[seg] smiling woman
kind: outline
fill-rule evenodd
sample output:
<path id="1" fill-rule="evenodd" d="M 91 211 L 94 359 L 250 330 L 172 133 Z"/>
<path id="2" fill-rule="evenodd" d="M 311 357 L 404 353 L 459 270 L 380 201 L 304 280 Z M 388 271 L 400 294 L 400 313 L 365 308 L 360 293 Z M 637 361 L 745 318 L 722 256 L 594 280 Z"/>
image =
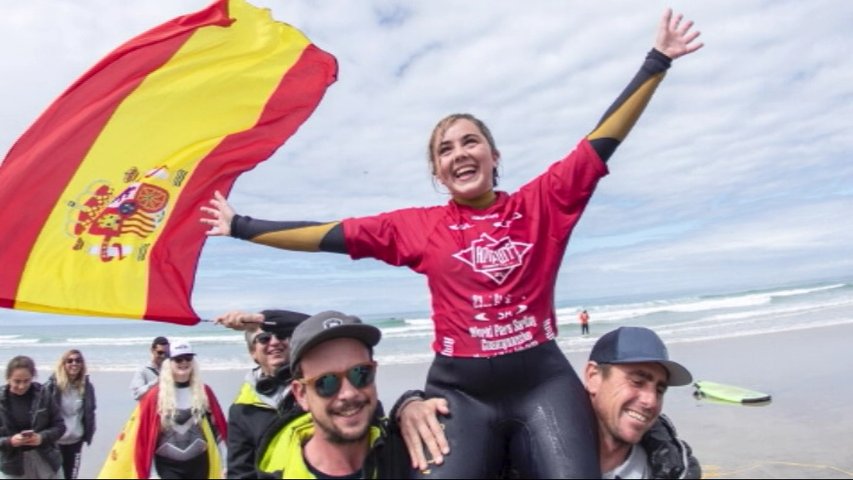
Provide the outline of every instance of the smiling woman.
<path id="1" fill-rule="evenodd" d="M 218 191 L 200 222 L 209 225 L 208 235 L 228 235 L 288 250 L 346 253 L 353 259 L 373 258 L 426 275 L 431 293 L 435 359 L 427 379 L 426 395 L 448 399 L 454 415 L 443 419 L 444 430 L 456 454 L 443 458 L 442 452 L 429 448 L 436 465 L 430 469 L 429 478 L 494 478 L 509 461 L 523 476 L 543 478 L 600 477 L 594 418 L 586 393 L 573 369 L 556 344 L 555 282 L 568 241 L 600 179 L 608 173 L 606 162 L 636 122 L 673 60 L 701 48 L 691 22 L 667 10 L 660 21 L 655 44 L 638 72 L 591 133 L 581 139 L 574 151 L 514 193 L 495 191 L 499 153 L 488 127 L 472 114 L 453 114 L 439 121 L 429 139 L 429 160 L 435 180 L 446 187 L 453 198 L 444 206 L 403 209 L 368 217 L 349 218 L 339 222 L 281 222 L 257 220 L 237 214 Z M 428 468 L 421 445 L 408 445 L 413 467 Z"/>
<path id="2" fill-rule="evenodd" d="M 45 385 L 55 398 L 60 407 L 61 415 L 66 428 L 65 432 L 57 442 L 62 456 L 62 473 L 67 480 L 77 478 L 81 462 L 81 454 L 83 443 L 90 445 L 94 435 L 96 422 L 95 418 L 96 400 L 94 388 L 87 374 L 87 366 L 82 353 L 76 349 L 72 349 L 65 352 L 60 358 L 53 374 Z"/>
<path id="3" fill-rule="evenodd" d="M 223 473 L 224 444 L 227 432 L 225 417 L 212 390 L 201 381 L 195 354 L 189 342 L 180 340 L 170 343 L 170 358 L 164 362 L 158 385 L 146 393 L 139 405 L 139 420 L 135 429 L 129 436 L 136 439 L 132 456 L 137 478 L 150 478 L 153 467 L 161 478 L 219 478 Z M 109 478 L 111 464 L 109 459 L 100 476 Z"/>

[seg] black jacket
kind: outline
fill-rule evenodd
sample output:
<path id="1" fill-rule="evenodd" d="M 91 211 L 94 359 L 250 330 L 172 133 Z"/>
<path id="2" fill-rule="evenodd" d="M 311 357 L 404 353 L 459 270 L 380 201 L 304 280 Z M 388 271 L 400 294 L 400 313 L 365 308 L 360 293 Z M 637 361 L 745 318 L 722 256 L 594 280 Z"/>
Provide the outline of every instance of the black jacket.
<path id="1" fill-rule="evenodd" d="M 665 415 L 661 414 L 658 420 L 642 439 L 640 444 L 646 451 L 651 472 L 652 478 L 657 479 L 701 479 L 701 468 L 697 459 L 693 456 L 691 447 L 685 442 L 677 437 L 677 433 L 673 424 Z"/>
<path id="2" fill-rule="evenodd" d="M 33 382 L 30 388 L 34 390 L 32 414 L 32 429 L 42 437 L 42 443 L 34 449 L 56 470 L 60 469 L 61 457 L 56 441 L 65 433 L 65 427 L 56 398 L 39 383 Z M 14 423 L 10 411 L 9 398 L 10 394 L 8 385 L 0 388 L 0 469 L 4 474 L 19 476 L 24 474 L 22 447 L 12 447 L 10 437 L 18 432 L 13 430 Z"/>
<path id="3" fill-rule="evenodd" d="M 85 383 L 82 409 L 83 407 L 83 425 L 84 431 L 82 440 L 90 446 L 96 429 L 95 409 L 96 411 L 96 398 L 94 388 L 87 375 L 85 378 Z M 52 375 L 44 385 L 44 388 L 48 390 L 56 399 L 61 407 L 61 398 L 62 394 L 56 382 L 55 375 Z"/>
<path id="4" fill-rule="evenodd" d="M 248 378 L 243 384 L 236 400 L 229 408 L 228 421 L 228 439 L 227 478 L 246 479 L 258 477 L 256 466 L 259 459 L 258 453 L 261 440 L 268 428 L 277 421 L 277 409 L 270 404 L 275 402 L 267 397 L 256 392 L 254 378 Z"/>

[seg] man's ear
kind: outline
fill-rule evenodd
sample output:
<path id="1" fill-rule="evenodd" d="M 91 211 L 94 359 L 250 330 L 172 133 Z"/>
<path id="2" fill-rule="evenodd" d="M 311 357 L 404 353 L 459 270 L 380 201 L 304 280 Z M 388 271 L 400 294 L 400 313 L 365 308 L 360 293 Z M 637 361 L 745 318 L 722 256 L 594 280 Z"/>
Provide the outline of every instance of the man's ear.
<path id="1" fill-rule="evenodd" d="M 307 388 L 304 384 L 297 380 L 293 380 L 291 384 L 291 390 L 293 394 L 295 399 L 300 406 L 304 411 L 308 412 L 308 404 L 306 396 Z"/>
<path id="2" fill-rule="evenodd" d="M 597 363 L 593 361 L 589 361 L 586 366 L 584 374 L 584 381 L 586 388 L 590 395 L 594 395 L 598 392 L 602 378 L 602 374 Z"/>

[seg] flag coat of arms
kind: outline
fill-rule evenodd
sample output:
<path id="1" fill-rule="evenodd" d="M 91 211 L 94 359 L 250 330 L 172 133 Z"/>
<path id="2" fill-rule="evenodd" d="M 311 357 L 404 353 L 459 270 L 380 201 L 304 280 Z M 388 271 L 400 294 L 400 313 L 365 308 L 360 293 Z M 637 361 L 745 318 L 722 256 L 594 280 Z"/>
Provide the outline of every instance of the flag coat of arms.
<path id="1" fill-rule="evenodd" d="M 198 212 L 216 190 L 228 192 L 238 175 L 271 156 L 312 113 L 337 74 L 336 60 L 293 27 L 273 20 L 268 10 L 257 8 L 241 0 L 221 0 L 200 11 L 171 20 L 136 37 L 114 50 L 70 86 L 15 143 L 0 166 L 0 224 L 5 229 L 0 239 L 0 307 L 64 314 L 138 318 L 193 325 L 199 320 L 190 303 L 196 267 L 205 236 Z"/>

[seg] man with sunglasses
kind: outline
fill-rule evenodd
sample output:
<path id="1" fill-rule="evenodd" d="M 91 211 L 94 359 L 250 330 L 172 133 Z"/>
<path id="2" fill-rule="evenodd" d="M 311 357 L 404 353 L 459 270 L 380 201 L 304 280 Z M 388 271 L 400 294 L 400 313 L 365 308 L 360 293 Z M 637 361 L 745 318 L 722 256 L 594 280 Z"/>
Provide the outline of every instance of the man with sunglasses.
<path id="1" fill-rule="evenodd" d="M 245 331 L 245 337 L 249 353 L 257 366 L 247 373 L 236 399 L 229 409 L 228 422 L 228 445 L 227 478 L 257 478 L 258 447 L 265 432 L 277 420 L 277 414 L 287 415 L 294 405 L 290 391 L 290 338 L 296 326 L 309 316 L 305 314 L 286 310 L 265 310 L 259 313 L 230 312 L 217 318 L 215 322 L 233 329 Z"/>
<path id="2" fill-rule="evenodd" d="M 389 434 L 387 419 L 382 416 L 375 383 L 376 363 L 373 359 L 373 347 L 377 345 L 381 337 L 380 329 L 364 323 L 356 317 L 333 311 L 326 311 L 308 318 L 295 329 L 291 341 L 290 363 L 294 379 L 290 385 L 297 404 L 308 413 L 292 418 L 265 439 L 259 470 L 285 478 L 403 478 L 407 472 L 406 455 L 398 436 Z"/>
<path id="3" fill-rule="evenodd" d="M 169 356 L 169 342 L 167 338 L 162 336 L 158 336 L 153 340 L 150 348 L 151 356 L 151 360 L 150 364 L 144 366 L 134 373 L 130 385 L 131 390 L 135 400 L 139 400 L 153 387 L 158 384 L 160 371 L 163 361 Z"/>

